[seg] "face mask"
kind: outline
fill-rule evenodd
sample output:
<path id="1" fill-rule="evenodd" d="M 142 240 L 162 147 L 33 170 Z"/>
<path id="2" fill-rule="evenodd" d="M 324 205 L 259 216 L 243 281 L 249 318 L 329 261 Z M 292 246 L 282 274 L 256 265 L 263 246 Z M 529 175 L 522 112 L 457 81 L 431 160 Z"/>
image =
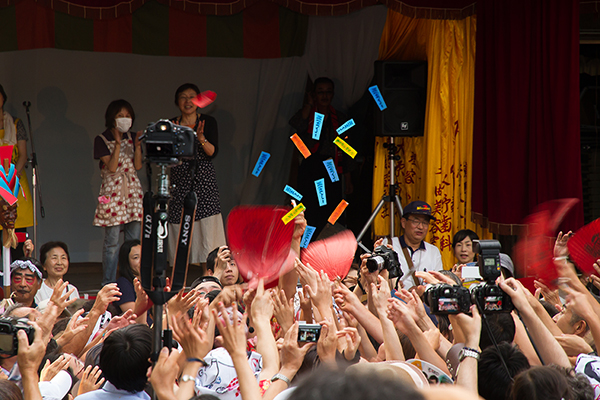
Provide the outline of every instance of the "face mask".
<path id="1" fill-rule="evenodd" d="M 132 119 L 130 118 L 116 118 L 115 120 L 116 124 L 116 128 L 122 133 L 128 132 L 132 125 Z"/>

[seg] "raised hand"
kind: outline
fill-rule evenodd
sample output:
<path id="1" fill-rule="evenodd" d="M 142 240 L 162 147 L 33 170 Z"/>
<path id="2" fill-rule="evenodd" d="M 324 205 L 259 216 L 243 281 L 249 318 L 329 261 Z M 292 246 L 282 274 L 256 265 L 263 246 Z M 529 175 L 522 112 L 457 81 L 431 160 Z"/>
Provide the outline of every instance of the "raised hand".
<path id="1" fill-rule="evenodd" d="M 99 389 L 105 383 L 105 378 L 101 378 L 102 372 L 98 366 L 94 366 L 88 365 L 83 372 L 78 391 L 77 396 L 95 390 Z"/>

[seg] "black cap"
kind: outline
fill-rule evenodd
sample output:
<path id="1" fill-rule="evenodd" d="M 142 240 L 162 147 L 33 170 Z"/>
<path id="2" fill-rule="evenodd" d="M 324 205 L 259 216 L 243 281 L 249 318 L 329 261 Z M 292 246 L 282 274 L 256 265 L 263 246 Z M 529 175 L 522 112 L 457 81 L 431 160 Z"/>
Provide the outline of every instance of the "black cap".
<path id="1" fill-rule="evenodd" d="M 197 278 L 191 285 L 190 288 L 193 289 L 195 288 L 202 283 L 208 281 L 214 282 L 218 284 L 221 288 L 222 290 L 223 286 L 221 283 L 218 278 L 217 278 L 213 276 L 208 275 Z"/>
<path id="2" fill-rule="evenodd" d="M 418 200 L 410 203 L 404 207 L 402 217 L 407 218 L 411 214 L 416 214 L 425 215 L 429 217 L 429 218 L 433 220 L 437 219 L 432 215 L 432 210 L 431 206 L 427 203 L 423 201 Z"/>

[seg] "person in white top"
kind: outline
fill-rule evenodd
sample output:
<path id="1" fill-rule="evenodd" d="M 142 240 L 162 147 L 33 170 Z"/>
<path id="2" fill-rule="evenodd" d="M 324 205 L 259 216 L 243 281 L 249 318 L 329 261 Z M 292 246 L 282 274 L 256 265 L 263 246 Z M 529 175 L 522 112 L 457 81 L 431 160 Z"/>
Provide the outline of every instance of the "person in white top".
<path id="1" fill-rule="evenodd" d="M 43 281 L 35 297 L 35 301 L 38 305 L 43 301 L 50 298 L 53 292 L 55 286 L 59 279 L 64 279 L 65 274 L 68 272 L 70 259 L 67 245 L 61 241 L 46 242 L 40 249 L 40 261 L 47 276 Z M 68 299 L 79 298 L 78 290 L 73 285 L 69 284 L 65 290 L 65 293 L 74 288 L 76 289 Z"/>
<path id="2" fill-rule="evenodd" d="M 402 286 L 407 290 L 420 283 L 418 278 L 414 276 L 414 272 L 421 271 L 439 271 L 443 269 L 443 265 L 440 251 L 437 247 L 424 241 L 428 231 L 431 221 L 435 219 L 431 211 L 431 206 L 423 201 L 413 201 L 404 207 L 401 223 L 404 230 L 404 235 L 392 239 L 393 250 L 397 252 L 404 275 L 400 278 Z M 406 260 L 410 258 L 410 263 Z"/>

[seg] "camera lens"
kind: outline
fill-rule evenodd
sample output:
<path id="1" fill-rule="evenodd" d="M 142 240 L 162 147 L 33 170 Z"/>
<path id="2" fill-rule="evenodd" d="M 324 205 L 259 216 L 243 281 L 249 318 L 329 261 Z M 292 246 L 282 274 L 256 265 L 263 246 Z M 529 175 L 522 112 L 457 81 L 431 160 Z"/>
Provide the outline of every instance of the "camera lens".
<path id="1" fill-rule="evenodd" d="M 373 256 L 369 258 L 368 257 L 366 264 L 367 268 L 369 272 L 373 272 L 380 271 L 384 266 L 385 260 L 380 256 Z"/>

